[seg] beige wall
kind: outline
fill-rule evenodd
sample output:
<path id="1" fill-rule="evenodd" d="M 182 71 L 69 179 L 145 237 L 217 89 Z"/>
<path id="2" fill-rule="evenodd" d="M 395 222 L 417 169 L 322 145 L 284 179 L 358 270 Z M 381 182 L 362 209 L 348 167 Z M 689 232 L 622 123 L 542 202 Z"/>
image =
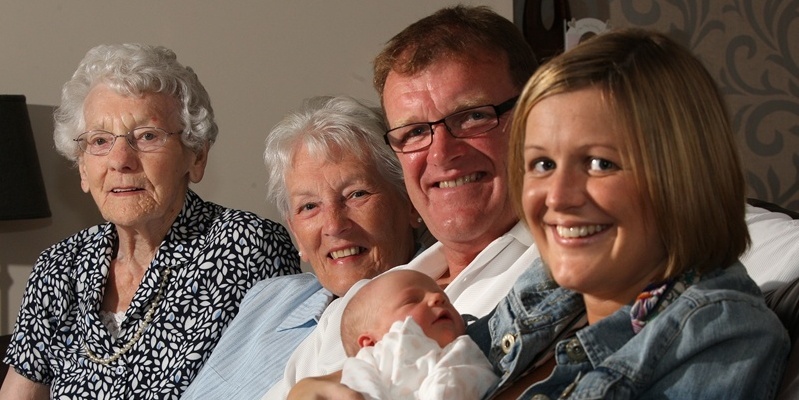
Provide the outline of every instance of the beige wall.
<path id="1" fill-rule="evenodd" d="M 279 220 L 275 209 L 264 201 L 264 168 L 260 158 L 265 134 L 287 112 L 297 107 L 303 98 L 323 94 L 349 94 L 362 99 L 378 101 L 371 85 L 371 59 L 388 39 L 410 23 L 456 0 L 369 1 L 355 0 L 317 1 L 304 0 L 216 1 L 48 1 L 0 0 L 0 91 L 4 94 L 26 94 L 53 217 L 42 221 L 0 222 L 0 335 L 11 331 L 27 277 L 39 252 L 64 237 L 100 220 L 89 196 L 81 193 L 76 172 L 54 152 L 51 139 L 52 125 L 50 113 L 59 102 L 61 85 L 68 79 L 87 50 L 100 43 L 141 42 L 164 45 L 174 50 L 181 62 L 194 68 L 210 94 L 221 131 L 213 150 L 204 180 L 193 188 L 205 199 Z M 512 0 L 463 1 L 465 4 L 486 4 L 511 20 Z"/>

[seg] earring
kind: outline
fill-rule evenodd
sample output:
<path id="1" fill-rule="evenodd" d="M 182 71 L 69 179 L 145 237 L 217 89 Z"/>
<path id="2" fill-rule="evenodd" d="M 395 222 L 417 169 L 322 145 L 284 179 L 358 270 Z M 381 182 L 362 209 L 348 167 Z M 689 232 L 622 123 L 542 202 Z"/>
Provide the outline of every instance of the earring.
<path id="1" fill-rule="evenodd" d="M 421 217 L 418 217 L 417 220 L 418 223 L 422 223 L 423 221 Z"/>
<path id="2" fill-rule="evenodd" d="M 302 257 L 302 252 L 300 251 L 298 251 L 298 256 L 301 257 Z"/>

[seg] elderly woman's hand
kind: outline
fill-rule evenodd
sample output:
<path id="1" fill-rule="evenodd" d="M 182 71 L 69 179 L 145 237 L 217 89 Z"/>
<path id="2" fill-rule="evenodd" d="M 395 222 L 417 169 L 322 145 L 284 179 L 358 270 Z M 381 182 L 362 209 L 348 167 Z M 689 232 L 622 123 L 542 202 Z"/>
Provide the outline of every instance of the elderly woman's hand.
<path id="1" fill-rule="evenodd" d="M 306 399 L 327 400 L 364 400 L 364 397 L 359 393 L 340 383 L 342 373 L 339 371 L 328 375 L 316 377 L 305 378 L 299 381 L 291 390 L 287 398 L 289 400 L 302 400 Z"/>

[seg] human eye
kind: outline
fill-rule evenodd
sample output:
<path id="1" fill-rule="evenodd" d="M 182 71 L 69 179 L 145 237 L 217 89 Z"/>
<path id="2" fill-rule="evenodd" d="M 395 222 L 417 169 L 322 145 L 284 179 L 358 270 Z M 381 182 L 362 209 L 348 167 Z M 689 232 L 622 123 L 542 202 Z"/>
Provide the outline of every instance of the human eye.
<path id="1" fill-rule="evenodd" d="M 352 199 L 356 198 L 360 198 L 365 197 L 370 194 L 369 193 L 369 192 L 365 190 L 356 190 L 352 192 L 351 192 L 348 198 L 352 198 Z"/>
<path id="2" fill-rule="evenodd" d="M 416 137 L 424 135 L 428 133 L 429 133 L 429 127 L 426 125 L 417 125 L 410 127 L 406 134 L 407 137 Z"/>
<path id="3" fill-rule="evenodd" d="M 98 134 L 89 135 L 86 139 L 88 145 L 92 146 L 101 147 L 107 145 L 111 141 L 110 136 L 112 136 L 107 134 L 101 133 L 96 133 Z"/>
<path id="4" fill-rule="evenodd" d="M 488 119 L 493 117 L 493 113 L 489 113 L 490 109 L 484 108 L 486 107 L 481 107 L 481 108 L 470 110 L 465 113 L 463 120 L 467 122 L 472 121 L 476 122 Z"/>
<path id="5" fill-rule="evenodd" d="M 447 120 L 448 126 L 449 126 L 459 131 L 468 133 L 471 131 L 479 130 L 496 122 L 496 116 L 493 109 L 490 107 L 480 107 L 471 109 L 450 116 Z M 478 131 L 477 133 L 482 133 L 482 131 Z"/>
<path id="6" fill-rule="evenodd" d="M 314 211 L 319 207 L 316 203 L 309 202 L 307 203 L 303 203 L 296 207 L 295 210 L 295 214 L 298 215 L 303 216 L 310 217 Z"/>
<path id="7" fill-rule="evenodd" d="M 614 171 L 620 169 L 618 165 L 615 163 L 606 159 L 601 158 L 597 157 L 592 157 L 589 160 L 588 170 L 596 172 L 607 172 Z"/>
<path id="8" fill-rule="evenodd" d="M 546 158 L 540 158 L 538 159 L 532 160 L 530 164 L 529 171 L 539 175 L 548 173 L 550 171 L 555 169 L 556 164 L 553 160 Z"/>
<path id="9" fill-rule="evenodd" d="M 150 128 L 140 128 L 133 131 L 135 140 L 138 142 L 149 142 L 156 141 L 164 135 L 160 131 Z"/>
<path id="10" fill-rule="evenodd" d="M 424 299 L 423 295 L 415 291 L 411 291 L 401 297 L 399 302 L 399 306 L 412 306 L 419 303 Z"/>
<path id="11" fill-rule="evenodd" d="M 415 124 L 413 125 L 409 125 L 399 129 L 398 131 L 400 139 L 402 143 L 414 142 L 420 140 L 430 134 L 430 129 L 428 125 L 424 124 Z"/>

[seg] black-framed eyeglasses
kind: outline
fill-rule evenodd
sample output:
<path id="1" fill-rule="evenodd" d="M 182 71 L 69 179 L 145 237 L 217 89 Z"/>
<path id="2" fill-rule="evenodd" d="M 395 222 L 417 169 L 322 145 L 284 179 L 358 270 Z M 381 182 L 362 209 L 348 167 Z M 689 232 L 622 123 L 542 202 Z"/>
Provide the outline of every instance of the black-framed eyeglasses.
<path id="1" fill-rule="evenodd" d="M 431 122 L 414 123 L 395 128 L 386 132 L 384 139 L 389 146 L 397 153 L 409 153 L 423 150 L 431 146 L 434 130 L 434 126 L 443 123 L 449 133 L 456 138 L 468 138 L 480 135 L 498 126 L 500 116 L 513 108 L 518 100 L 518 95 L 498 105 L 485 105 L 462 110 L 447 116 L 437 121 Z"/>
<path id="2" fill-rule="evenodd" d="M 89 154 L 100 156 L 109 154 L 114 145 L 117 138 L 124 137 L 132 149 L 141 152 L 153 152 L 164 146 L 168 137 L 175 133 L 156 127 L 138 127 L 123 135 L 116 135 L 110 132 L 102 130 L 93 130 L 82 133 L 74 140 L 78 145 L 81 150 Z"/>

